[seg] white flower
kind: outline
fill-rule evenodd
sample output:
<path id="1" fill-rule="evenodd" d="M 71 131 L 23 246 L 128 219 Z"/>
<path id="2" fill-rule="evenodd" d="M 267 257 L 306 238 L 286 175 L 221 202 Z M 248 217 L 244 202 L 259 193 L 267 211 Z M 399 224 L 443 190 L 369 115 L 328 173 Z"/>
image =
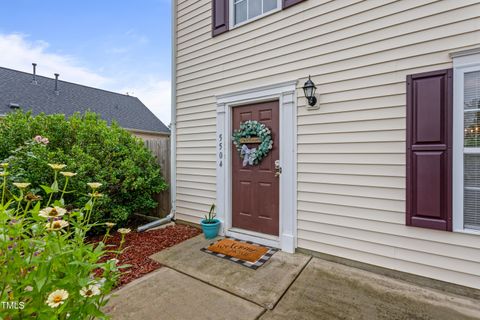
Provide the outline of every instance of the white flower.
<path id="1" fill-rule="evenodd" d="M 56 171 L 62 170 L 62 169 L 66 167 L 66 165 L 64 164 L 48 164 L 50 167 Z"/>
<path id="2" fill-rule="evenodd" d="M 62 229 L 68 226 L 70 224 L 66 221 L 62 220 L 56 220 L 58 221 L 49 222 L 45 224 L 45 226 L 48 230 L 53 231 Z"/>
<path id="3" fill-rule="evenodd" d="M 20 189 L 26 189 L 29 185 L 30 187 L 30 183 L 19 183 L 15 182 L 14 184 L 13 182 L 13 185 Z"/>
<path id="4" fill-rule="evenodd" d="M 55 308 L 59 306 L 64 303 L 64 302 L 68 297 L 69 295 L 67 291 L 62 289 L 61 289 L 51 292 L 46 301 L 46 304 L 52 308 Z"/>
<path id="5" fill-rule="evenodd" d="M 33 287 L 31 286 L 26 286 L 24 289 L 24 291 L 30 292 L 33 291 Z"/>
<path id="6" fill-rule="evenodd" d="M 51 218 L 60 217 L 64 215 L 67 211 L 60 207 L 57 206 L 53 207 L 48 207 L 41 210 L 40 209 L 39 216 L 46 218 Z"/>
<path id="7" fill-rule="evenodd" d="M 104 224 L 108 227 L 106 228 L 111 228 L 115 226 L 116 224 L 112 222 L 107 222 Z"/>
<path id="8" fill-rule="evenodd" d="M 59 173 L 66 177 L 72 177 L 76 175 L 77 175 L 77 173 L 69 172 L 62 172 L 64 171 L 61 172 Z"/>
<path id="9" fill-rule="evenodd" d="M 98 285 L 90 285 L 87 287 L 85 287 L 80 290 L 80 295 L 87 298 L 90 297 L 95 296 L 100 294 L 100 289 Z"/>
<path id="10" fill-rule="evenodd" d="M 127 228 L 119 228 L 117 231 L 122 234 L 127 234 L 131 232 L 131 229 Z"/>
<path id="11" fill-rule="evenodd" d="M 94 190 L 99 188 L 103 185 L 101 183 L 95 182 L 91 182 L 93 183 L 88 183 L 86 184 Z"/>

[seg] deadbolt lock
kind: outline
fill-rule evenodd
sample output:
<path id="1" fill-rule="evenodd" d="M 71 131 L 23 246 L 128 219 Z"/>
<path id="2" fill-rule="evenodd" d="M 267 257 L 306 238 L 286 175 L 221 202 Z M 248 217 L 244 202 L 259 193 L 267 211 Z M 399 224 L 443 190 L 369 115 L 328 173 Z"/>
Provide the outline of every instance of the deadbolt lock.
<path id="1" fill-rule="evenodd" d="M 278 160 L 276 160 L 275 163 L 275 177 L 279 177 L 282 172 L 282 169 L 280 165 L 280 161 Z"/>

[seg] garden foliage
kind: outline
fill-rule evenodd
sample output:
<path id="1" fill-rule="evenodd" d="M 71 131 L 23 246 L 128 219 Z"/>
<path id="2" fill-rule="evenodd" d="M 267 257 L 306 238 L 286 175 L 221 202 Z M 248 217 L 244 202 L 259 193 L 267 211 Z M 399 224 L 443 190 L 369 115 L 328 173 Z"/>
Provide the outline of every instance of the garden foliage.
<path id="1" fill-rule="evenodd" d="M 93 219 L 96 203 L 103 198 L 101 191 L 102 187 L 101 183 L 89 183 L 85 190 L 77 190 L 87 194 L 86 203 L 74 210 L 66 210 L 65 196 L 72 190 L 68 187 L 75 182 L 76 174 L 66 170 L 70 169 L 62 164 L 49 164 L 49 171 L 53 173 L 54 179 L 45 187 L 44 198 L 32 192 L 30 182 L 15 182 L 10 189 L 7 183 L 10 173 L 8 163 L 2 163 L 0 173 L 0 299 L 0 319 L 107 319 L 100 308 L 107 303 L 108 295 L 117 282 L 120 274 L 119 269 L 127 266 L 117 266 L 117 259 L 103 260 L 110 249 L 101 241 L 94 244 L 85 242 L 86 235 L 91 228 L 101 226 L 106 233 L 104 241 L 114 224 L 99 224 Z M 123 249 L 115 248 L 117 256 Z M 64 177 L 64 181 L 59 183 L 60 177 Z M 74 193 L 70 193 L 70 198 L 74 199 Z"/>
<path id="2" fill-rule="evenodd" d="M 31 190 L 38 194 L 45 196 L 45 190 L 40 187 L 53 179 L 53 174 L 47 163 L 63 163 L 77 175 L 71 182 L 71 190 L 85 190 L 87 182 L 94 180 L 105 185 L 104 196 L 99 202 L 93 218 L 96 221 L 112 221 L 123 225 L 134 212 L 147 213 L 158 204 L 153 195 L 167 188 L 159 167 L 150 151 L 145 147 L 142 141 L 114 123 L 109 125 L 95 113 L 76 114 L 68 118 L 61 114 L 33 116 L 29 113 L 17 112 L 8 114 L 0 123 L 0 159 L 10 164 L 9 184 L 15 181 L 27 181 L 32 183 Z M 68 192 L 64 197 L 73 207 L 80 207 L 89 197 L 83 193 L 74 197 Z M 59 184 L 64 183 L 65 177 L 59 176 Z"/>

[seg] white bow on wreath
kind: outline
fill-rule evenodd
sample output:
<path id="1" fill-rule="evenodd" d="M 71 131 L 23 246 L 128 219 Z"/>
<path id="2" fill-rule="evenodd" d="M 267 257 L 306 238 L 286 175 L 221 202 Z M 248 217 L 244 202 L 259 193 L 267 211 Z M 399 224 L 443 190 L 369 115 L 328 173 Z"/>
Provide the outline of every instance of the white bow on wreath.
<path id="1" fill-rule="evenodd" d="M 253 165 L 255 158 L 255 154 L 256 148 L 249 149 L 247 146 L 247 145 L 244 144 L 243 146 L 242 144 L 241 155 L 243 158 L 243 167 L 247 166 L 247 164 L 249 165 Z"/>

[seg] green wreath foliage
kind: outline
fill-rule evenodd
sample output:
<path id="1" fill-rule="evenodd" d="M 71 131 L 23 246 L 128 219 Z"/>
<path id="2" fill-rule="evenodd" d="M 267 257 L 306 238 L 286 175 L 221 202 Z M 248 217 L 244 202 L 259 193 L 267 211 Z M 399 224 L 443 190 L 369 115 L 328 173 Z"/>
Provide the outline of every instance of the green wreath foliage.
<path id="1" fill-rule="evenodd" d="M 243 158 L 242 149 L 243 144 L 239 142 L 241 138 L 251 138 L 256 137 L 260 138 L 261 142 L 253 153 L 253 163 L 256 165 L 261 162 L 261 160 L 267 156 L 273 146 L 273 142 L 270 129 L 263 124 L 257 121 L 253 120 L 248 120 L 240 124 L 239 130 L 234 130 L 232 137 L 233 142 L 237 150 Z"/>

